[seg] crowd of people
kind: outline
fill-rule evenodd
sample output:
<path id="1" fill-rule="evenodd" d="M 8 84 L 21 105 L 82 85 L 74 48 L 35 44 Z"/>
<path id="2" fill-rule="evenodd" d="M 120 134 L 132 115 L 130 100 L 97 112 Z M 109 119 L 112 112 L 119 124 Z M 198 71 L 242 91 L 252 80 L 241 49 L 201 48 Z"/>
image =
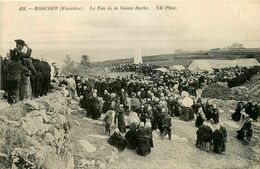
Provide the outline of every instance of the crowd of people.
<path id="1" fill-rule="evenodd" d="M 248 81 L 253 75 L 257 73 L 257 68 L 255 67 L 229 67 L 231 68 L 227 68 L 219 69 L 215 70 L 216 74 L 218 74 L 220 83 L 221 82 L 227 82 L 229 88 L 233 87 L 238 86 Z"/>
<path id="2" fill-rule="evenodd" d="M 189 79 L 200 80 L 201 80 L 205 79 L 207 84 L 214 83 L 218 81 L 221 82 L 227 82 L 228 86 L 229 87 L 233 87 L 238 86 L 244 83 L 248 80 L 255 74 L 257 73 L 257 68 L 255 67 L 228 67 L 230 68 L 214 69 L 214 72 L 206 72 L 208 71 L 203 72 L 195 73 L 188 70 L 175 71 L 173 70 L 168 72 L 170 79 L 173 74 L 174 76 L 173 78 L 177 79 L 184 76 Z M 159 68 L 164 68 L 169 69 L 169 66 L 162 66 L 154 64 L 121 64 L 112 67 L 112 71 L 125 72 L 135 72 L 143 74 L 149 76 L 151 76 L 157 71 L 154 69 Z"/>
<path id="3" fill-rule="evenodd" d="M 86 109 L 86 115 L 91 118 L 96 119 L 102 118 L 105 123 L 105 133 L 110 136 L 109 143 L 116 146 L 121 150 L 128 148 L 136 150 L 139 155 L 145 155 L 150 153 L 153 146 L 152 130 L 158 130 L 162 139 L 166 136 L 171 140 L 171 132 L 172 128 L 171 117 L 178 117 L 182 120 L 187 121 L 195 120 L 195 126 L 198 127 L 196 146 L 207 151 L 211 150 L 215 153 L 221 154 L 226 150 L 227 131 L 219 119 L 219 110 L 210 98 L 205 103 L 197 90 L 210 80 L 213 82 L 220 79 L 209 78 L 208 74 L 193 74 L 185 72 L 177 72 L 171 74 L 165 73 L 156 73 L 146 77 L 140 74 L 114 78 L 99 76 L 93 76 L 86 78 L 76 75 L 69 75 L 70 79 L 75 81 L 68 88 L 72 97 L 78 95 L 81 107 Z M 186 86 L 192 82 L 197 84 L 195 89 Z M 124 119 L 125 115 L 129 118 L 128 122 Z"/>
<path id="4" fill-rule="evenodd" d="M 111 68 L 111 71 L 116 72 L 132 72 L 141 73 L 145 75 L 147 75 L 151 74 L 151 71 L 157 68 L 161 68 L 162 66 L 158 65 L 154 64 L 118 64 L 120 65 L 116 65 Z M 164 68 L 170 68 L 167 66 L 163 66 Z"/>
<path id="5" fill-rule="evenodd" d="M 20 39 L 16 39 L 16 46 L 13 50 L 12 49 L 6 58 L 0 58 L 1 63 L 1 90 L 5 91 L 4 97 L 7 99 L 8 103 L 12 104 L 16 103 L 20 100 L 29 99 L 33 97 L 37 97 L 41 96 L 46 95 L 50 88 L 51 76 L 51 68 L 48 62 L 39 59 L 35 59 L 31 57 L 32 49 L 28 47 L 24 40 Z"/>
<path id="6" fill-rule="evenodd" d="M 106 76 L 96 76 L 92 75 L 88 78 L 73 74 L 57 76 L 51 80 L 51 69 L 49 63 L 31 58 L 31 50 L 22 39 L 17 39 L 15 50 L 10 50 L 10 57 L 3 60 L 1 58 L 1 72 L 4 75 L 1 82 L 3 88 L 6 92 L 7 99 L 10 104 L 16 103 L 19 100 L 46 95 L 49 89 L 59 89 L 64 96 L 79 101 L 81 107 L 86 110 L 86 116 L 95 119 L 102 119 L 105 124 L 105 133 L 110 137 L 108 141 L 111 145 L 115 146 L 120 150 L 127 148 L 134 150 L 141 156 L 149 154 L 154 146 L 152 131 L 159 130 L 161 139 L 167 137 L 171 140 L 172 124 L 172 117 L 178 117 L 182 120 L 187 121 L 195 121 L 195 125 L 198 129 L 197 134 L 196 146 L 207 151 L 213 150 L 214 153 L 220 154 L 226 150 L 227 132 L 220 120 L 219 110 L 211 99 L 205 100 L 201 98 L 201 89 L 204 84 L 209 84 L 217 82 L 227 82 L 233 86 L 244 82 L 256 73 L 254 68 L 239 68 L 239 67 L 217 70 L 213 73 L 205 72 L 195 73 L 187 70 L 163 72 L 155 72 L 152 70 L 161 66 L 151 64 L 147 65 L 143 64 L 135 65 L 126 64 L 113 67 L 113 71 L 129 71 L 138 72 L 138 74 L 124 77 L 111 78 Z M 239 121 L 241 117 L 247 120 L 239 132 L 237 138 L 249 142 L 252 134 L 251 118 L 256 121 L 260 113 L 256 111 L 255 104 L 250 103 L 244 104 L 240 103 L 232 117 L 235 121 Z M 245 113 L 240 112 L 245 109 Z"/>

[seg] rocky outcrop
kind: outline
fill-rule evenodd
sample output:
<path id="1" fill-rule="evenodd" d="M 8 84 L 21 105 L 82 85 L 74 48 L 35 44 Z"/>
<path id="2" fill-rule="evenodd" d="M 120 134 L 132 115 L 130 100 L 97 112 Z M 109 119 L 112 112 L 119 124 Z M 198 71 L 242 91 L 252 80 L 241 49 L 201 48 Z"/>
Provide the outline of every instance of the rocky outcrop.
<path id="1" fill-rule="evenodd" d="M 54 169 L 60 168 L 65 169 L 70 169 L 74 168 L 74 161 L 70 143 L 70 132 L 71 124 L 67 119 L 65 115 L 67 114 L 67 100 L 58 92 L 50 94 L 47 96 L 34 100 L 28 100 L 8 107 L 4 109 L 0 110 L 0 168 L 23 169 L 39 169 L 43 168 Z"/>

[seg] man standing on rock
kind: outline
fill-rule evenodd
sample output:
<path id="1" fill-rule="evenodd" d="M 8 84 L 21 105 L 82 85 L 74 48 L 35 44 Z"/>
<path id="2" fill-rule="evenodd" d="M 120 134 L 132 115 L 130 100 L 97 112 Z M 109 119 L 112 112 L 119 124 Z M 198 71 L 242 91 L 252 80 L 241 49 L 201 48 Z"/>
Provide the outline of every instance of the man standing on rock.
<path id="1" fill-rule="evenodd" d="M 20 99 L 22 100 L 26 98 L 30 98 L 32 89 L 31 86 L 31 81 L 30 77 L 35 75 L 36 72 L 34 67 L 32 63 L 31 56 L 32 51 L 25 42 L 25 41 L 21 39 L 17 39 L 16 41 L 15 39 L 16 44 L 16 48 L 13 50 L 13 54 L 15 58 L 20 59 L 22 63 L 21 65 L 22 69 L 21 74 L 20 95 Z"/>

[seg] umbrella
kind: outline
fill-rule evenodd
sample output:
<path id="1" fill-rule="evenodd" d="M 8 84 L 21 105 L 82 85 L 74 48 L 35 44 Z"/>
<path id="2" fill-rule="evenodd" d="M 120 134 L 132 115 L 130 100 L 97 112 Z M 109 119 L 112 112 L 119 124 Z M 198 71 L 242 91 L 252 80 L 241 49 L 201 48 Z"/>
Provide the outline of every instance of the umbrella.
<path id="1" fill-rule="evenodd" d="M 153 70 L 164 72 L 169 72 L 169 70 L 165 68 L 157 68 Z"/>
<path id="2" fill-rule="evenodd" d="M 185 97 L 182 101 L 183 106 L 187 107 L 191 107 L 193 104 L 193 99 L 190 97 Z"/>
<path id="3" fill-rule="evenodd" d="M 185 70 L 185 67 L 182 65 L 174 65 L 169 68 L 171 70 L 176 70 L 180 71 L 181 70 Z"/>

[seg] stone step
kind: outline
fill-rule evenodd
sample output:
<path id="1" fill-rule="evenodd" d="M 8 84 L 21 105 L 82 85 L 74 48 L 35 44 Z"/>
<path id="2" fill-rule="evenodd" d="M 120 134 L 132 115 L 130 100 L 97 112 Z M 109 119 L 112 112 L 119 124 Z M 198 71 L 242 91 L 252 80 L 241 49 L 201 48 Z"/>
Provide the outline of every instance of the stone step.
<path id="1" fill-rule="evenodd" d="M 85 150 L 90 153 L 94 152 L 98 149 L 97 148 L 86 140 L 78 140 L 78 142 L 84 149 Z"/>

